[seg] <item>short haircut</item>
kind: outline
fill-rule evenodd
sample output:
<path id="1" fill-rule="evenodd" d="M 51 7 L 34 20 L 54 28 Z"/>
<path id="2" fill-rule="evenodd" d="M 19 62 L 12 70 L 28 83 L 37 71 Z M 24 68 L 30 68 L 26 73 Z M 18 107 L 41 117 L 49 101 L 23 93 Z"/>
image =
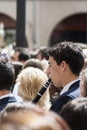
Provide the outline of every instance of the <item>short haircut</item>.
<path id="1" fill-rule="evenodd" d="M 15 78 L 15 73 L 14 68 L 11 62 L 10 62 L 8 57 L 7 54 L 1 54 L 0 52 L 0 90 L 1 90 L 5 89 L 10 90 L 14 82 Z"/>
<path id="2" fill-rule="evenodd" d="M 43 65 L 39 59 L 32 58 L 32 59 L 27 60 L 23 65 L 23 69 L 27 67 L 31 67 L 38 68 L 42 70 L 43 70 Z"/>
<path id="3" fill-rule="evenodd" d="M 58 65 L 61 64 L 62 61 L 64 61 L 68 64 L 70 69 L 72 72 L 73 73 L 76 75 L 80 75 L 79 74 L 83 66 L 84 62 L 83 52 L 79 45 L 77 44 L 79 43 L 67 42 L 63 42 L 59 43 L 55 45 L 54 46 L 49 48 L 48 51 L 48 55 L 53 57 L 55 61 L 56 61 Z"/>
<path id="4" fill-rule="evenodd" d="M 84 98 L 79 97 L 81 98 L 75 99 L 67 103 L 62 109 L 60 113 L 60 114 L 62 117 L 68 124 L 72 130 L 87 130 L 87 121 L 86 123 L 87 119 L 87 98 L 85 97 L 86 98 L 82 97 Z"/>

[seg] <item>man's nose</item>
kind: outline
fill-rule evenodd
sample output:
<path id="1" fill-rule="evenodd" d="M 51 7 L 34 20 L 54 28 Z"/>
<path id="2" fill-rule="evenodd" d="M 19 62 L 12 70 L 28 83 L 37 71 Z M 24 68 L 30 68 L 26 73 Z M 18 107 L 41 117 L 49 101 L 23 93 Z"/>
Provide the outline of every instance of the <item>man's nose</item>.
<path id="1" fill-rule="evenodd" d="M 50 71 L 49 66 L 46 71 L 46 73 L 49 77 Z"/>

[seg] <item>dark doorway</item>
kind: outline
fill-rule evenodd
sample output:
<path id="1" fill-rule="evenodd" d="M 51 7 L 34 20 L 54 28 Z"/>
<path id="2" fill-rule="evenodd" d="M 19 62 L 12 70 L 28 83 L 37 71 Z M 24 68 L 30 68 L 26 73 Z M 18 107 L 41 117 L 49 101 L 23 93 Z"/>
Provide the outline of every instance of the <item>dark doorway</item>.
<path id="1" fill-rule="evenodd" d="M 71 41 L 76 42 L 83 43 L 87 44 L 87 13 L 77 13 L 79 14 L 72 15 L 68 17 L 63 20 L 58 24 L 56 26 L 52 32 L 50 37 L 49 44 L 51 46 L 59 42 L 64 41 Z"/>
<path id="2" fill-rule="evenodd" d="M 16 36 L 15 38 L 16 32 L 16 21 L 12 18 L 9 16 L 2 13 L 0 13 L 0 23 L 3 23 L 4 25 L 5 36 L 4 37 L 4 44 L 7 45 L 12 43 L 15 42 Z"/>
<path id="3" fill-rule="evenodd" d="M 16 21 L 14 19 L 7 15 L 0 13 L 0 23 L 3 22 L 5 27 L 5 29 L 9 29 L 7 28 L 12 29 L 16 28 Z"/>

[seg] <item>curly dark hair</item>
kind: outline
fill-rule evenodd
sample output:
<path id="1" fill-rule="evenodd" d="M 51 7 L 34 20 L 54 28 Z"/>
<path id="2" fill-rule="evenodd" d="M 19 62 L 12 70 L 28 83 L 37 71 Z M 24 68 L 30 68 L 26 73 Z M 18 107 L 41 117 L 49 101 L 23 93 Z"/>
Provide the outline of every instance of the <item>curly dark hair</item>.
<path id="1" fill-rule="evenodd" d="M 0 52 L 0 90 L 7 89 L 7 90 L 11 90 L 11 88 L 13 84 L 15 77 L 15 73 L 14 68 L 7 55 L 5 54 L 1 54 Z"/>
<path id="2" fill-rule="evenodd" d="M 54 46 L 49 48 L 48 51 L 47 50 L 49 56 L 52 56 L 59 66 L 59 63 L 60 65 L 62 61 L 64 61 L 68 64 L 70 69 L 74 74 L 79 75 L 80 72 L 83 66 L 84 62 L 83 52 L 81 48 L 78 44 L 79 43 L 67 42 L 63 42 L 59 43 L 55 45 Z"/>

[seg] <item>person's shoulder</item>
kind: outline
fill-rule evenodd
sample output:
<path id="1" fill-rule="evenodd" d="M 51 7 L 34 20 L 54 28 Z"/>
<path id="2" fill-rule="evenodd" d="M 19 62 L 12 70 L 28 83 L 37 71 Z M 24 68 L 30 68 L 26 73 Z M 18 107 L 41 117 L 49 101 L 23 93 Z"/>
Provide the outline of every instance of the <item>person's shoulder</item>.
<path id="1" fill-rule="evenodd" d="M 51 110 L 57 113 L 59 113 L 62 108 L 68 101 L 72 100 L 72 98 L 70 96 L 66 95 L 61 95 L 53 104 L 50 109 Z"/>
<path id="2" fill-rule="evenodd" d="M 78 80 L 74 81 L 73 82 L 70 86 L 67 92 L 65 93 L 68 94 L 76 92 L 74 91 L 79 91 L 80 82 L 79 78 Z"/>
<path id="3" fill-rule="evenodd" d="M 17 102 L 17 101 L 14 96 L 8 96 L 6 97 L 2 97 L 4 98 L 0 99 L 0 111 L 2 111 L 8 104 L 12 103 Z"/>
<path id="4" fill-rule="evenodd" d="M 67 95 L 73 99 L 79 97 L 80 95 L 80 88 L 79 87 Z"/>
<path id="5" fill-rule="evenodd" d="M 67 96 L 71 97 L 72 99 L 76 98 L 80 96 L 80 87 L 79 89 L 80 84 L 80 80 L 78 80 L 74 82 L 71 86 L 67 93 Z"/>

